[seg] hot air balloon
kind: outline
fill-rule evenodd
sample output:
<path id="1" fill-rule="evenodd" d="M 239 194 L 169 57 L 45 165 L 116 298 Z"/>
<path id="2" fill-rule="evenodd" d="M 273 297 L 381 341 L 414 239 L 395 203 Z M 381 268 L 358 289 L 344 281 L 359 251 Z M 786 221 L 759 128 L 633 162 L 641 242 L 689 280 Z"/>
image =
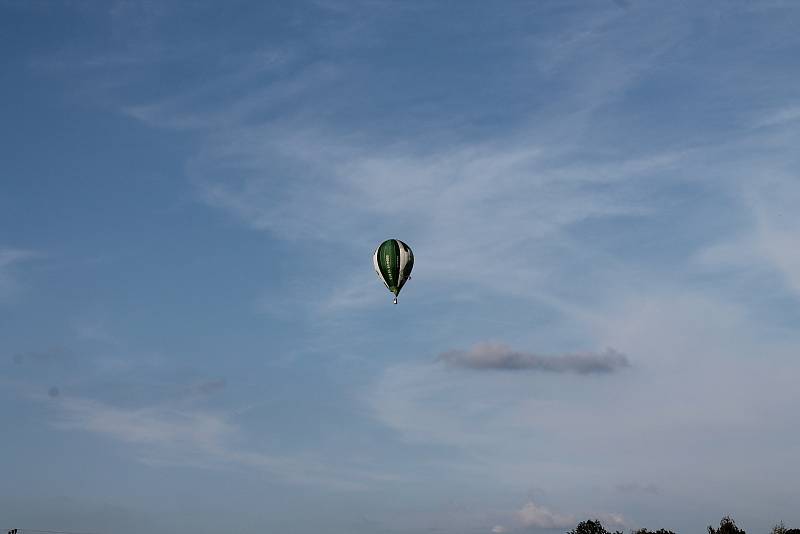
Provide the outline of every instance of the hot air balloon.
<path id="1" fill-rule="evenodd" d="M 380 244 L 376 249 L 373 255 L 373 263 L 376 272 L 385 285 L 394 295 L 394 304 L 397 304 L 397 296 L 407 280 L 410 278 L 410 274 L 414 263 L 414 256 L 409 246 L 405 243 L 396 239 L 389 239 Z"/>

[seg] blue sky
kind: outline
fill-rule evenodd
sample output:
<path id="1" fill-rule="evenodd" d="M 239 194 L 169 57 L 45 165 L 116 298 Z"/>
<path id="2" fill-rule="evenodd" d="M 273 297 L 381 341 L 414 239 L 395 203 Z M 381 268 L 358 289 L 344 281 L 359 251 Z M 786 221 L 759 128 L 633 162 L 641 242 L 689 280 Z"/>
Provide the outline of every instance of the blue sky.
<path id="1" fill-rule="evenodd" d="M 663 527 L 682 532 L 700 531 L 729 513 L 749 532 L 765 532 L 779 520 L 798 527 L 800 326 L 800 7 L 794 2 L 468 2 L 337 1 L 297 2 L 58 2 L 3 0 L 0 4 L 0 407 L 2 424 L 0 526 L 115 533 L 152 532 L 500 533 L 561 532 L 592 516 L 611 528 Z M 396 306 L 372 270 L 371 254 L 380 241 L 395 236 L 415 251 L 416 267 Z"/>

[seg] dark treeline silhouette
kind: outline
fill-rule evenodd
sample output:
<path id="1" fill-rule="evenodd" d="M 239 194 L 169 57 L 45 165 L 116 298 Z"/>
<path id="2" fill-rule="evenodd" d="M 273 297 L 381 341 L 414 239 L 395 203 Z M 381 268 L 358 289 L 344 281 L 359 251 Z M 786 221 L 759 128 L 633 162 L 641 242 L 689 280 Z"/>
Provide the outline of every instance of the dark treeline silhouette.
<path id="1" fill-rule="evenodd" d="M 624 534 L 622 531 L 618 530 L 611 533 L 604 528 L 599 520 L 587 520 L 580 523 L 572 530 L 567 533 L 570 534 Z M 631 534 L 675 534 L 673 531 L 662 529 L 651 531 L 645 528 L 641 528 L 637 530 L 631 530 Z"/>
<path id="2" fill-rule="evenodd" d="M 800 534 L 800 529 L 787 529 L 782 521 L 773 526 L 770 534 Z"/>
<path id="3" fill-rule="evenodd" d="M 605 529 L 598 519 L 581 521 L 574 529 L 570 530 L 567 534 L 625 534 L 621 531 L 617 530 L 612 533 Z M 718 529 L 710 525 L 707 528 L 708 534 L 746 534 L 745 530 L 738 527 L 733 519 L 729 516 L 724 516 L 720 521 Z M 769 534 L 800 534 L 800 529 L 787 529 L 781 520 L 781 522 L 773 526 Z M 661 528 L 657 530 L 652 531 L 645 528 L 641 528 L 637 530 L 631 530 L 629 534 L 676 534 L 673 531 Z"/>
<path id="4" fill-rule="evenodd" d="M 567 533 L 569 534 L 611 534 L 604 528 L 599 520 L 588 520 L 581 522 L 572 530 Z M 622 531 L 616 531 L 612 534 L 622 534 Z"/>

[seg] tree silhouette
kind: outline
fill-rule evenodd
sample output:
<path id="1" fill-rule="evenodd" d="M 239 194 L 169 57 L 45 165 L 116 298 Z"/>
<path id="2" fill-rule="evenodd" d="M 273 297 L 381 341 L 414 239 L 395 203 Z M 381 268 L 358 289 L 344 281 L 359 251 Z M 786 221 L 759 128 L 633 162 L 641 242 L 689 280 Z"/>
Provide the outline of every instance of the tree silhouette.
<path id="1" fill-rule="evenodd" d="M 604 528 L 599 520 L 588 520 L 581 522 L 572 530 L 567 533 L 569 534 L 611 534 Z M 624 534 L 620 531 L 616 531 L 612 534 Z"/>
<path id="2" fill-rule="evenodd" d="M 733 519 L 729 516 L 724 516 L 720 521 L 720 525 L 718 529 L 714 529 L 710 524 L 708 527 L 708 534 L 746 534 L 746 532 L 738 527 Z"/>

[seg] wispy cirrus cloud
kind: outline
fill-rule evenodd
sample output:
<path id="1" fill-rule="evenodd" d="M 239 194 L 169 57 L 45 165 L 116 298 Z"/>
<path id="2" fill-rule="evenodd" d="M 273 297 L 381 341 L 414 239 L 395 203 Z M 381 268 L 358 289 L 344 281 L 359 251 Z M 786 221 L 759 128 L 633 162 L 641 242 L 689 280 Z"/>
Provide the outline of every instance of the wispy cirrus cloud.
<path id="1" fill-rule="evenodd" d="M 789 105 L 767 113 L 755 122 L 755 127 L 763 127 L 768 126 L 772 127 L 785 125 L 800 120 L 800 105 Z"/>
<path id="2" fill-rule="evenodd" d="M 60 361 L 68 357 L 69 353 L 62 347 L 51 347 L 51 348 L 43 350 L 21 352 L 13 355 L 12 360 L 15 365 L 32 364 L 37 364 L 44 365 Z"/>
<path id="3" fill-rule="evenodd" d="M 0 247 L 0 301 L 10 296 L 19 289 L 19 283 L 13 273 L 17 266 L 28 261 L 41 257 L 41 253 L 31 250 L 12 248 L 4 248 Z"/>
<path id="4" fill-rule="evenodd" d="M 30 250 L 11 248 L 0 248 L 0 268 L 7 267 L 15 263 L 38 257 L 39 253 Z"/>
<path id="5" fill-rule="evenodd" d="M 618 491 L 627 494 L 642 494 L 654 496 L 662 495 L 663 491 L 659 486 L 653 483 L 647 483 L 627 482 L 618 484 L 614 487 Z"/>
<path id="6" fill-rule="evenodd" d="M 351 250 L 372 244 L 399 228 L 425 261 L 427 280 L 477 291 L 556 300 L 550 289 L 563 257 L 593 262 L 596 274 L 618 265 L 614 257 L 575 238 L 570 229 L 587 221 L 635 219 L 649 215 L 658 203 L 639 194 L 636 186 L 642 179 L 661 180 L 686 157 L 671 147 L 632 151 L 590 146 L 583 141 L 593 119 L 605 123 L 607 107 L 637 85 L 680 38 L 686 27 L 675 20 L 680 11 L 665 10 L 672 24 L 659 25 L 649 32 L 614 32 L 652 19 L 637 12 L 627 18 L 610 5 L 566 16 L 568 31 L 532 36 L 521 30 L 513 38 L 517 46 L 502 45 L 509 71 L 521 77 L 497 89 L 519 103 L 530 97 L 523 87 L 554 83 L 559 89 L 557 99 L 535 104 L 524 119 L 495 134 L 485 135 L 469 127 L 453 129 L 453 114 L 424 112 L 425 122 L 403 120 L 386 127 L 364 106 L 363 82 L 381 71 L 382 62 L 320 59 L 311 48 L 293 43 L 276 43 L 262 53 L 230 51 L 232 68 L 210 67 L 216 74 L 193 86 L 179 86 L 160 98 L 121 105 L 122 112 L 151 126 L 198 132 L 204 141 L 186 169 L 202 203 L 225 212 L 250 227 L 289 240 L 319 240 L 340 245 L 344 249 L 322 310 L 364 306 L 365 277 L 351 277 L 356 260 Z M 398 74 L 409 91 L 403 105 L 450 106 L 463 87 L 418 85 L 414 75 L 403 71 Z M 361 16 L 344 21 L 374 28 L 385 22 L 386 11 L 370 5 Z M 372 94 L 384 99 L 402 98 L 403 88 L 381 86 Z M 351 42 L 338 44 L 358 58 L 362 43 Z M 318 34 L 314 42 L 322 42 L 338 31 Z M 505 21 L 505 9 L 486 14 Z M 468 116 L 457 119 L 467 125 L 482 119 Z M 461 269 L 451 269 L 452 257 L 460 258 Z M 537 57 L 531 70 L 530 57 Z"/>
<path id="7" fill-rule="evenodd" d="M 210 380 L 199 383 L 192 387 L 190 391 L 196 392 L 203 395 L 209 395 L 221 391 L 226 388 L 227 382 L 225 379 L 217 379 L 213 380 Z"/>
<path id="8" fill-rule="evenodd" d="M 800 187 L 796 178 L 785 169 L 788 162 L 777 160 L 768 168 L 753 171 L 759 172 L 762 178 L 756 182 L 742 184 L 739 195 L 742 211 L 749 223 L 738 228 L 723 239 L 709 244 L 697 252 L 692 259 L 700 268 L 714 272 L 735 272 L 750 279 L 769 276 L 775 277 L 791 293 L 800 297 L 800 248 L 795 245 L 800 229 L 800 217 L 794 207 L 800 200 Z"/>
<path id="9" fill-rule="evenodd" d="M 64 429 L 79 429 L 107 436 L 126 443 L 138 444 L 157 445 L 167 448 L 183 448 L 188 446 L 188 450 L 199 454 L 220 451 L 225 440 L 230 438 L 236 431 L 235 427 L 220 416 L 202 412 L 171 409 L 164 407 L 150 407 L 135 409 L 120 408 L 98 401 L 78 398 L 63 397 L 58 406 L 62 410 L 62 418 L 55 423 L 57 427 Z"/>
<path id="10" fill-rule="evenodd" d="M 88 432 L 133 447 L 139 461 L 156 465 L 187 465 L 202 468 L 237 467 L 256 468 L 287 482 L 334 488 L 340 490 L 360 490 L 377 481 L 401 480 L 401 475 L 373 469 L 369 466 L 341 457 L 341 465 L 334 467 L 313 455 L 300 453 L 296 454 L 274 453 L 250 449 L 244 445 L 246 434 L 239 424 L 223 413 L 162 403 L 136 407 L 123 407 L 92 399 L 61 395 L 51 390 L 46 399 L 56 408 L 56 417 L 52 423 L 58 429 Z"/>
<path id="11" fill-rule="evenodd" d="M 560 373 L 595 374 L 611 373 L 630 366 L 628 357 L 612 349 L 599 353 L 585 353 L 567 354 L 546 356 L 534 353 L 515 351 L 505 344 L 493 343 L 481 343 L 468 350 L 453 350 L 442 353 L 438 358 L 449 366 L 481 370 L 525 370 Z"/>
<path id="12" fill-rule="evenodd" d="M 461 22 L 450 12 L 423 11 L 425 23 L 446 14 L 443 25 L 415 26 L 415 40 L 425 45 L 425 61 L 394 61 L 412 42 L 386 43 L 403 33 L 386 30 L 370 9 L 338 5 L 371 32 L 368 47 L 345 35 L 353 26 L 330 24 L 339 38 L 335 47 L 312 47 L 332 34 L 325 30 L 255 52 L 219 48 L 226 60 L 184 63 L 186 78 L 161 84 L 166 65 L 197 55 L 178 46 L 153 46 L 139 58 L 100 56 L 94 67 L 111 66 L 117 84 L 126 65 L 134 65 L 137 82 L 153 72 L 156 90 L 126 98 L 117 109 L 146 126 L 191 132 L 194 155 L 184 168 L 201 203 L 288 244 L 297 261 L 297 285 L 288 290 L 292 307 L 317 306 L 298 286 L 325 279 L 321 309 L 333 314 L 369 305 L 381 297 L 364 251 L 401 230 L 420 258 L 414 279 L 427 303 L 463 297 L 479 320 L 464 328 L 467 307 L 442 313 L 419 306 L 415 348 L 376 348 L 376 375 L 363 400 L 382 430 L 418 451 L 446 450 L 452 472 L 495 487 L 525 487 L 534 479 L 577 500 L 590 481 L 603 480 L 604 489 L 639 477 L 696 498 L 711 485 L 735 502 L 732 486 L 795 494 L 791 438 L 765 444 L 761 436 L 794 429 L 796 330 L 785 288 L 797 295 L 796 218 L 791 216 L 797 165 L 796 82 L 789 75 L 797 44 L 796 19 L 779 5 L 732 7 L 721 18 L 718 5 L 595 4 L 567 9 L 540 4 L 522 14 L 506 7 L 472 12 L 463 41 L 449 31 Z M 204 465 L 232 464 L 312 476 L 327 472 L 312 460 L 280 457 L 250 447 L 234 418 L 185 406 L 147 404 L 134 409 L 104 402 L 71 407 L 71 425 L 139 449 L 154 463 L 189 457 Z M 551 508 L 535 503 L 523 508 L 533 528 L 580 517 L 566 500 Z M 550 347 L 551 356 L 499 345 L 448 352 L 437 365 L 412 359 L 493 337 L 513 340 L 513 347 Z M 320 352 L 358 351 L 343 328 Z M 513 305 L 520 305 L 520 339 L 498 315 Z M 561 346 L 615 347 L 619 352 L 560 355 Z M 473 39 L 476 19 L 484 29 L 499 22 L 497 38 Z M 772 96 L 764 120 L 753 122 L 753 103 Z M 305 261 L 309 242 L 337 261 Z M 549 308 L 544 326 L 533 332 L 536 307 Z M 152 44 L 159 36 L 149 18 L 141 42 Z M 452 367 L 532 372 L 451 372 Z M 458 57 L 469 57 L 468 69 L 447 70 Z M 219 388 L 211 383 L 189 387 L 190 395 Z M 789 315 L 789 327 L 781 331 L 770 320 Z M 604 380 L 585 380 L 585 373 L 605 373 Z M 551 333 L 569 329 L 569 344 Z M 414 326 L 399 314 L 393 325 Z M 273 309 L 285 316 L 288 307 L 279 302 Z M 772 472 L 772 486 L 758 486 Z M 741 457 L 761 459 L 741 466 Z"/>

